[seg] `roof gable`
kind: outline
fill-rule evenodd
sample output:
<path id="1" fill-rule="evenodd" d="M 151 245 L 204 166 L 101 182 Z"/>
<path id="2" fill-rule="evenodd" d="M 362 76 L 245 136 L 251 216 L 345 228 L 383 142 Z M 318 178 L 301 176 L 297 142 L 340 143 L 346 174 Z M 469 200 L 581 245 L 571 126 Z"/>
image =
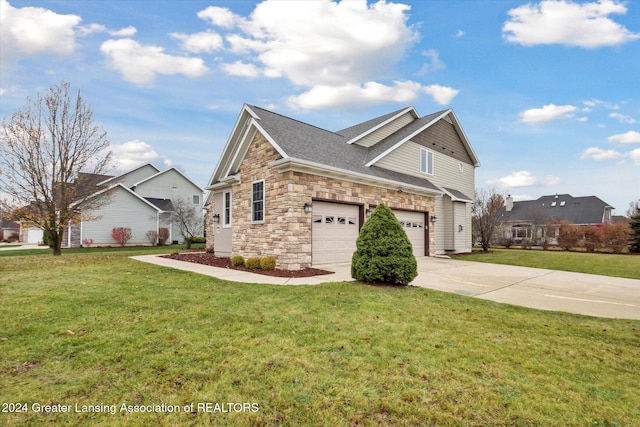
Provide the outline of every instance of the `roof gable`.
<path id="1" fill-rule="evenodd" d="M 161 209 L 136 193 L 122 184 L 118 183 L 97 192 L 88 197 L 86 200 L 81 203 L 75 203 L 71 205 L 72 207 L 76 206 L 81 208 L 85 203 L 89 202 L 95 198 L 104 196 L 111 192 L 118 191 L 123 191 L 127 194 L 132 196 L 143 204 L 147 205 L 157 211 L 161 211 Z"/>
<path id="2" fill-rule="evenodd" d="M 136 182 L 160 172 L 160 169 L 159 169 L 150 163 L 146 163 L 136 167 L 128 171 L 116 176 L 110 178 L 96 184 L 98 186 L 102 186 L 106 184 L 111 185 L 115 183 L 122 183 L 126 186 L 130 186 Z"/>
<path id="3" fill-rule="evenodd" d="M 150 181 L 167 174 L 172 173 L 179 175 L 183 179 L 188 182 L 202 192 L 204 192 L 202 188 L 196 184 L 185 175 L 176 168 L 172 167 L 165 170 L 157 173 L 142 180 L 131 185 L 131 188 L 134 188 L 143 184 Z"/>
<path id="4" fill-rule="evenodd" d="M 404 173 L 373 166 L 377 161 L 442 118 L 448 121 L 460 137 L 462 149 L 469 153 L 467 158 L 475 166 L 480 165 L 452 110 L 445 110 L 420 118 L 413 107 L 407 107 L 345 129 L 335 132 L 317 127 L 256 106 L 245 104 L 235 124 L 206 189 L 212 189 L 235 181 L 241 164 L 257 132 L 261 133 L 282 157 L 274 162 L 281 166 L 295 163 L 319 170 L 323 168 L 328 171 L 350 175 L 395 182 L 400 186 L 404 184 L 439 194 L 444 192 L 424 177 L 411 176 Z M 356 142 L 394 124 L 403 123 L 400 127 L 370 147 L 360 145 Z M 411 115 L 409 123 L 397 121 L 401 118 L 404 120 Z"/>

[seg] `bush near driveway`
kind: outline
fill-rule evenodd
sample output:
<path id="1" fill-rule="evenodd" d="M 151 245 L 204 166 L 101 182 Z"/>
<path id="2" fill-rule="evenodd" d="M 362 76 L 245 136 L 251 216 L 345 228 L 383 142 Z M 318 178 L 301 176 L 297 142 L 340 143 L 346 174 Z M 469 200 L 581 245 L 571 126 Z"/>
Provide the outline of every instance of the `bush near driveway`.
<path id="1" fill-rule="evenodd" d="M 390 208 L 384 205 L 379 205 L 365 223 L 356 242 L 357 249 L 352 258 L 351 273 L 353 278 L 369 283 L 378 282 L 406 285 L 412 281 L 417 275 L 417 263 L 411 243 L 404 230 Z"/>

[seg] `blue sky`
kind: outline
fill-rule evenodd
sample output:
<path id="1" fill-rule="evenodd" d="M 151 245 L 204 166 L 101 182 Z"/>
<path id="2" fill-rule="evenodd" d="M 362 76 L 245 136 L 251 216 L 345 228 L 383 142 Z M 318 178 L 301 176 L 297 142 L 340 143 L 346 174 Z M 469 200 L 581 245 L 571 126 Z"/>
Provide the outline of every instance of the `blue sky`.
<path id="1" fill-rule="evenodd" d="M 640 198 L 640 1 L 462 1 L 448 0 L 379 2 L 351 1 L 130 1 L 0 0 L 1 30 L 0 116 L 7 117 L 30 97 L 65 79 L 93 106 L 96 120 L 106 129 L 122 170 L 144 162 L 176 166 L 203 187 L 207 184 L 243 103 L 253 104 L 334 131 L 412 104 L 421 115 L 453 107 L 482 164 L 476 174 L 476 188 L 494 188 L 517 199 L 532 199 L 546 194 L 569 193 L 575 196 L 596 195 L 616 208 L 616 213 L 623 215 L 629 203 Z"/>

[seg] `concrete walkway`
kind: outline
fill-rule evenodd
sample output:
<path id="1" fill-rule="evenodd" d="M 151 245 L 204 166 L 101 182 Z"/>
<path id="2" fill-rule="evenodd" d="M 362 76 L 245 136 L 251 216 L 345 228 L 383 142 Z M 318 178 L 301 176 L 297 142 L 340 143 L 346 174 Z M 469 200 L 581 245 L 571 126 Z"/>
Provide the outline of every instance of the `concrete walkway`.
<path id="1" fill-rule="evenodd" d="M 418 276 L 411 285 L 509 304 L 545 310 L 560 311 L 602 317 L 630 319 L 640 320 L 640 280 L 522 267 L 510 266 L 421 256 L 418 260 Z M 252 283 L 287 285 L 304 285 L 343 281 L 352 281 L 350 273 L 350 263 L 321 266 L 322 269 L 334 271 L 334 274 L 314 277 L 289 279 L 268 276 L 162 258 L 156 255 L 133 256 L 136 260 L 212 276 L 224 280 Z"/>

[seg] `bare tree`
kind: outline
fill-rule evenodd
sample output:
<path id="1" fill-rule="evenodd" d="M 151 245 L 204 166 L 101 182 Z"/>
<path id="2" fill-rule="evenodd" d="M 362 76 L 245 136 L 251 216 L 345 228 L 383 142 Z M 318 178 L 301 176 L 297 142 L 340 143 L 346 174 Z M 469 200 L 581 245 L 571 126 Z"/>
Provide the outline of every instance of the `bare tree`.
<path id="1" fill-rule="evenodd" d="M 109 144 L 106 132 L 93 121 L 93 109 L 82 97 L 79 90 L 75 96 L 70 93 L 70 84 L 65 81 L 50 87 L 43 95 L 39 93 L 35 100 L 28 98 L 24 106 L 13 113 L 8 119 L 4 119 L 0 131 L 0 188 L 6 198 L 3 202 L 5 209 L 15 213 L 22 220 L 32 224 L 45 232 L 54 255 L 60 255 L 64 228 L 78 216 L 72 205 L 82 204 L 84 209 L 90 207 L 89 195 L 94 191 L 85 185 L 81 185 L 78 179 L 81 173 L 102 175 L 111 168 L 111 153 L 106 151 Z"/>
<path id="2" fill-rule="evenodd" d="M 188 200 L 183 198 L 178 198 L 171 201 L 174 209 L 173 218 L 180 232 L 185 239 L 186 249 L 190 249 L 192 243 L 195 237 L 202 236 L 204 231 L 204 216 L 200 205 L 195 205 Z"/>
<path id="3" fill-rule="evenodd" d="M 473 235 L 479 237 L 481 246 L 486 253 L 489 250 L 492 239 L 496 230 L 501 222 L 500 211 L 504 204 L 504 197 L 496 193 L 496 189 L 478 189 L 476 193 L 475 201 L 472 210 L 472 217 Z"/>

